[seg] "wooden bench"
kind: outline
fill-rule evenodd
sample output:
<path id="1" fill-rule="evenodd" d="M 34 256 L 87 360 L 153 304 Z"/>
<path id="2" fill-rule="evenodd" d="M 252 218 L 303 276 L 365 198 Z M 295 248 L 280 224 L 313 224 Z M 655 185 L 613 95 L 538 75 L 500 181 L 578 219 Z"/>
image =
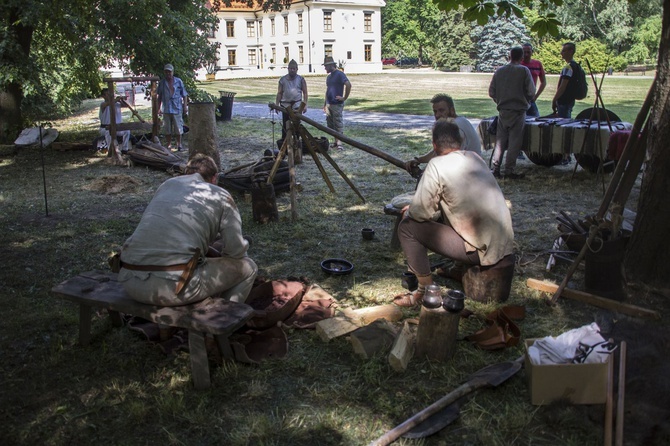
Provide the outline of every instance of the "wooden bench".
<path id="1" fill-rule="evenodd" d="M 244 325 L 254 314 L 252 308 L 245 304 L 227 301 L 223 299 L 209 299 L 195 304 L 173 307 L 163 307 L 141 304 L 131 299 L 117 280 L 117 274 L 105 271 L 89 271 L 67 280 L 51 289 L 56 296 L 76 303 L 80 305 L 79 341 L 81 345 L 89 345 L 91 338 L 91 317 L 93 308 L 105 308 L 110 315 L 113 325 L 122 326 L 121 313 L 137 316 L 165 326 L 188 329 L 188 333 L 191 368 L 195 389 L 205 389 L 211 385 L 208 359 L 205 344 L 205 336 L 208 332 L 213 335 L 224 359 L 233 359 L 233 354 L 228 337 L 236 330 Z"/>
<path id="2" fill-rule="evenodd" d="M 384 214 L 396 217 L 390 243 L 391 249 L 400 249 L 400 244 L 398 236 L 398 227 L 403 217 L 402 210 L 395 207 L 390 203 L 384 206 Z"/>

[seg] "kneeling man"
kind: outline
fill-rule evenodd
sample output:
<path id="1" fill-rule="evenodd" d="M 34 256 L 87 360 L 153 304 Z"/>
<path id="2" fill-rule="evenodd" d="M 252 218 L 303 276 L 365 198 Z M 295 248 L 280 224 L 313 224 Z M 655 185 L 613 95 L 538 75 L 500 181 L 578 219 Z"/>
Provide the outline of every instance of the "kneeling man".
<path id="1" fill-rule="evenodd" d="M 418 277 L 419 287 L 414 293 L 397 296 L 393 302 L 400 306 L 413 306 L 421 303 L 426 287 L 433 283 L 428 255 L 428 250 L 468 265 L 494 265 L 513 252 L 513 233 L 511 216 L 496 180 L 481 157 L 473 152 L 461 150 L 461 138 L 458 126 L 441 118 L 433 125 L 432 136 L 433 149 L 436 156 L 428 163 L 411 202 L 404 210 L 405 214 L 398 228 L 399 239 L 410 270 Z"/>
<path id="2" fill-rule="evenodd" d="M 249 244 L 242 234 L 241 218 L 232 196 L 225 190 L 217 185 L 218 169 L 213 159 L 203 155 L 197 155 L 187 164 L 186 175 L 169 179 L 162 184 L 147 207 L 134 233 L 125 243 L 122 248 L 119 280 L 128 294 L 135 300 L 142 303 L 164 306 L 174 306 L 195 303 L 211 296 L 217 296 L 237 302 L 245 302 L 257 272 L 257 265 L 246 255 Z"/>

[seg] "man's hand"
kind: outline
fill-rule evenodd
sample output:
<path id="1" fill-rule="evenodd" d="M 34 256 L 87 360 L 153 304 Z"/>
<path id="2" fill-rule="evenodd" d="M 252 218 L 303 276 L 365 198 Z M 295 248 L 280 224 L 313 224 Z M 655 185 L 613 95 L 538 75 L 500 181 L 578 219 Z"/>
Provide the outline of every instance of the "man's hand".
<path id="1" fill-rule="evenodd" d="M 420 163 L 417 158 L 413 159 L 405 162 L 405 168 L 408 172 L 408 173 L 412 174 L 416 168 L 420 165 Z"/>

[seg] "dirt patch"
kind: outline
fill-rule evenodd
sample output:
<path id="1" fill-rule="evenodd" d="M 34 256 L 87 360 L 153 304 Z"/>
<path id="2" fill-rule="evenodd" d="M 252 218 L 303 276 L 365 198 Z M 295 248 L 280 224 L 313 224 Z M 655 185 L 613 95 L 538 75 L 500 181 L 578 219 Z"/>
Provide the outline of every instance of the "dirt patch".
<path id="1" fill-rule="evenodd" d="M 103 176 L 94 180 L 89 184 L 84 187 L 84 189 L 108 195 L 123 193 L 131 193 L 136 191 L 141 182 L 137 179 L 128 175 L 120 174 L 122 175 L 113 175 Z"/>

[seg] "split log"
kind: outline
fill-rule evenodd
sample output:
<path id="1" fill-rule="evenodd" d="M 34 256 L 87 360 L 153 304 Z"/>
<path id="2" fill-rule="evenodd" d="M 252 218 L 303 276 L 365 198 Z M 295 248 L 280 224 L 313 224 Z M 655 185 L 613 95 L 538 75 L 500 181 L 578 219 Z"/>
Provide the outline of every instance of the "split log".
<path id="1" fill-rule="evenodd" d="M 353 320 L 357 320 L 360 325 L 366 325 L 378 319 L 382 318 L 391 322 L 395 322 L 401 319 L 403 314 L 399 307 L 392 304 L 378 306 L 368 307 L 355 310 L 347 309 L 343 310 L 344 315 Z"/>
<path id="2" fill-rule="evenodd" d="M 389 363 L 392 369 L 398 372 L 406 371 L 407 366 L 413 355 L 415 350 L 414 336 L 409 327 L 409 323 L 406 321 L 402 329 L 397 335 L 393 346 L 389 356 Z"/>
<path id="3" fill-rule="evenodd" d="M 599 307 L 636 317 L 651 319 L 660 319 L 660 313 L 656 311 L 629 304 L 623 303 L 585 292 L 567 288 L 563 288 L 561 295 L 563 297 L 587 303 Z M 559 287 L 552 282 L 529 278 L 526 285 L 530 288 L 549 293 L 555 293 Z"/>
<path id="4" fill-rule="evenodd" d="M 352 333 L 350 337 L 350 341 L 353 347 L 354 352 L 363 359 L 370 359 L 375 355 L 386 350 L 390 349 L 394 342 L 396 331 L 392 324 L 384 319 L 377 319 L 369 325 L 359 328 Z"/>
<path id="5" fill-rule="evenodd" d="M 359 325 L 349 318 L 345 316 L 337 316 L 332 318 L 322 320 L 317 323 L 315 327 L 317 333 L 323 341 L 327 342 L 335 338 L 349 333 L 359 328 Z"/>

